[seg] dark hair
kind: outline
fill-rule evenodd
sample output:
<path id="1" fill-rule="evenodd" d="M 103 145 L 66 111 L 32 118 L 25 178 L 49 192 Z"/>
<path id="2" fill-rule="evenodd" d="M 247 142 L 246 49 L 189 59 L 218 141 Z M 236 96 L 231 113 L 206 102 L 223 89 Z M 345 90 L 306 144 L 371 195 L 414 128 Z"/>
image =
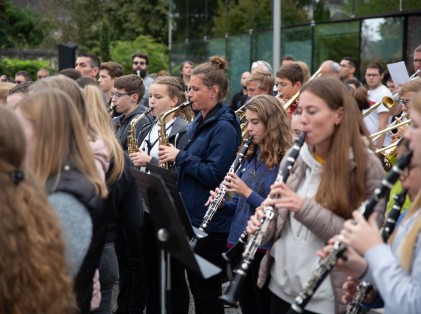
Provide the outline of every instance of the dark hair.
<path id="1" fill-rule="evenodd" d="M 146 65 L 148 65 L 148 55 L 143 53 L 137 53 L 131 56 L 133 57 L 131 59 L 133 64 L 133 62 L 134 58 L 138 57 L 139 58 L 145 59 Z"/>
<path id="2" fill-rule="evenodd" d="M 228 62 L 225 57 L 219 56 L 211 56 L 208 61 L 199 65 L 193 69 L 192 75 L 198 76 L 202 79 L 203 83 L 206 87 L 211 88 L 216 85 L 219 89 L 217 97 L 217 101 L 219 102 L 223 101 L 226 97 L 228 90 L 228 78 L 227 74 Z"/>
<path id="3" fill-rule="evenodd" d="M 346 85 L 347 84 L 351 84 L 355 85 L 356 89 L 357 88 L 361 86 L 361 82 L 357 79 L 355 78 L 351 78 L 353 79 L 349 79 L 345 80 Z"/>
<path id="4" fill-rule="evenodd" d="M 76 80 L 82 76 L 80 72 L 73 68 L 67 68 L 60 71 L 59 74 L 67 77 L 73 80 Z"/>
<path id="5" fill-rule="evenodd" d="M 282 57 L 281 60 L 282 61 L 287 61 L 287 60 L 291 61 L 295 61 L 295 58 L 293 56 L 289 55 L 286 55 Z"/>
<path id="6" fill-rule="evenodd" d="M 356 90 L 351 91 L 351 93 L 354 97 L 357 103 L 359 110 L 362 111 L 371 107 L 370 103 L 368 99 L 367 90 L 364 86 L 360 86 L 355 89 Z"/>
<path id="7" fill-rule="evenodd" d="M 138 103 L 140 102 L 144 95 L 145 91 L 145 87 L 143 81 L 143 79 L 133 74 L 129 74 L 131 75 L 124 75 L 120 77 L 116 78 L 114 85 L 115 89 L 123 89 L 128 93 L 132 94 L 136 94 L 140 97 L 138 99 Z"/>
<path id="8" fill-rule="evenodd" d="M 98 82 L 89 77 L 86 77 L 82 76 L 76 80 L 76 82 L 79 86 L 79 87 L 83 89 L 85 86 L 90 85 L 98 86 Z"/>
<path id="9" fill-rule="evenodd" d="M 99 68 L 101 63 L 99 58 L 95 55 L 88 53 L 83 52 L 79 54 L 78 57 L 85 57 L 90 59 L 90 62 L 91 68 L 97 67 Z"/>
<path id="10" fill-rule="evenodd" d="M 303 83 L 304 79 L 304 72 L 302 68 L 299 64 L 295 63 L 290 63 L 292 64 L 287 64 L 280 67 L 280 68 L 276 73 L 276 77 L 283 79 L 286 79 L 292 82 L 292 84 L 299 82 Z"/>
<path id="11" fill-rule="evenodd" d="M 32 81 L 32 79 L 28 71 L 22 70 L 20 71 L 19 71 L 15 73 L 15 77 L 19 75 L 19 76 L 23 76 L 25 79 L 25 81 Z"/>
<path id="12" fill-rule="evenodd" d="M 29 87 L 34 83 L 31 81 L 27 82 L 25 82 L 17 85 L 13 87 L 8 91 L 8 95 L 12 95 L 14 94 L 21 93 L 25 95 L 27 95 L 29 91 Z"/>
<path id="13" fill-rule="evenodd" d="M 351 57 L 345 56 L 347 57 L 343 57 L 342 60 L 345 60 L 349 62 L 349 65 L 353 67 L 357 70 L 358 68 L 358 62 L 354 59 Z"/>
<path id="14" fill-rule="evenodd" d="M 384 73 L 384 69 L 381 65 L 380 63 L 376 62 L 371 62 L 373 63 L 369 63 L 366 67 L 366 69 L 378 69 L 380 75 Z"/>
<path id="15" fill-rule="evenodd" d="M 100 70 L 107 70 L 109 74 L 112 78 L 120 77 L 120 76 L 124 75 L 124 70 L 123 66 L 118 63 L 111 61 L 101 63 Z"/>
<path id="16" fill-rule="evenodd" d="M 185 64 L 189 64 L 193 66 L 194 68 L 194 63 L 192 61 L 186 60 L 185 61 L 181 63 L 180 68 L 180 74 L 182 70 L 182 68 L 183 68 Z"/>

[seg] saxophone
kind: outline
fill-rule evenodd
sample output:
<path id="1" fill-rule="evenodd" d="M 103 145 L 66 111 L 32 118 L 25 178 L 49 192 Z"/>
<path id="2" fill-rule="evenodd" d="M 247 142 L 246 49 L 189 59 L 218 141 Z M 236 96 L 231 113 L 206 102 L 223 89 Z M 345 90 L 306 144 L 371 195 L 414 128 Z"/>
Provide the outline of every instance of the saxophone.
<path id="1" fill-rule="evenodd" d="M 166 125 L 165 121 L 168 116 L 172 113 L 177 111 L 189 107 L 187 106 L 191 106 L 192 102 L 189 100 L 184 102 L 178 106 L 171 109 L 159 115 L 157 123 L 160 128 L 158 138 L 159 136 L 159 145 L 162 145 L 169 146 L 168 135 L 167 137 L 166 130 Z M 168 162 L 161 162 L 160 161 L 159 166 L 168 170 L 172 168 L 173 165 Z"/>
<path id="2" fill-rule="evenodd" d="M 130 154 L 134 153 L 138 151 L 138 146 L 136 132 L 136 125 L 138 121 L 139 121 L 153 110 L 155 108 L 148 108 L 141 114 L 139 114 L 134 117 L 130 122 L 130 127 L 127 138 L 128 144 L 128 153 Z"/>

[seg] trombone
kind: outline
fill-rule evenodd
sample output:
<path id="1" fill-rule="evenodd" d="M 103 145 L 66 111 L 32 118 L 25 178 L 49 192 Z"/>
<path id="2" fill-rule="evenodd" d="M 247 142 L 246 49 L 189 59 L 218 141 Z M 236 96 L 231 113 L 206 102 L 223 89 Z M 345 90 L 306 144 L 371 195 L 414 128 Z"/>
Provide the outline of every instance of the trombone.
<path id="1" fill-rule="evenodd" d="M 296 102 L 300 94 L 300 90 L 290 98 L 283 106 L 283 107 L 286 111 L 292 104 Z M 319 77 L 321 74 L 322 69 L 321 67 L 310 77 L 309 81 L 310 81 L 315 78 Z"/>
<path id="2" fill-rule="evenodd" d="M 368 115 L 372 113 L 382 104 L 389 109 L 393 108 L 395 105 L 394 98 L 388 96 L 384 96 L 381 101 L 376 103 L 364 112 L 363 113 L 363 118 L 367 117 Z"/>
<path id="3" fill-rule="evenodd" d="M 370 135 L 370 139 L 374 142 L 381 136 L 385 133 L 392 130 L 408 124 L 409 126 L 411 122 L 411 118 L 407 120 L 403 121 L 396 124 L 396 120 L 389 125 L 389 126 L 382 130 L 375 133 L 373 133 Z"/>

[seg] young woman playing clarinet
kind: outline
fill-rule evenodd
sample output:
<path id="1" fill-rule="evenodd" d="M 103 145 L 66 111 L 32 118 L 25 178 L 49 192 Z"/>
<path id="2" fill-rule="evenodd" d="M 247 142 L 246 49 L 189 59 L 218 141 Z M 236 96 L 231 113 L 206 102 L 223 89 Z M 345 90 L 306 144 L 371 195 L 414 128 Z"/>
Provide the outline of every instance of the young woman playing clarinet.
<path id="1" fill-rule="evenodd" d="M 273 313 L 287 313 L 296 296 L 303 290 L 304 284 L 311 275 L 313 269 L 318 263 L 317 250 L 323 248 L 326 241 L 339 232 L 345 220 L 350 218 L 352 213 L 374 190 L 380 183 L 384 175 L 380 161 L 369 147 L 366 130 L 354 99 L 346 89 L 342 83 L 332 78 L 325 77 L 312 80 L 303 85 L 296 112 L 300 117 L 302 131 L 306 133 L 305 143 L 300 151 L 299 156 L 286 183 L 277 183 L 271 186 L 270 197 L 264 201 L 261 208 L 270 205 L 276 208 L 277 213 L 266 239 L 272 242 L 272 247 L 262 261 L 258 284 L 261 288 L 267 281 L 271 292 L 271 309 Z M 335 270 L 329 276 L 330 280 L 325 280 L 306 307 L 305 313 L 342 313 L 345 307 L 340 301 L 341 287 L 346 278 L 345 273 Z M 252 234 L 256 231 L 264 214 L 262 210 L 257 210 L 248 223 L 247 231 Z M 384 201 L 376 207 L 382 217 L 384 210 Z M 280 167 L 282 168 L 286 161 L 284 157 Z"/>
<path id="2" fill-rule="evenodd" d="M 376 215 L 372 215 L 367 222 L 358 211 L 353 213 L 354 222 L 350 220 L 346 222 L 340 236 L 347 247 L 354 250 L 348 250 L 349 258 L 347 262 L 341 260 L 337 261 L 354 277 L 362 279 L 374 284 L 376 289 L 384 301 L 384 313 L 398 313 L 413 314 L 421 312 L 421 301 L 419 297 L 421 293 L 421 239 L 419 235 L 421 231 L 421 218 L 420 214 L 421 200 L 421 193 L 419 189 L 411 207 L 392 235 L 387 243 L 383 243 L 379 230 L 375 222 Z M 409 171 L 413 171 L 413 166 L 421 167 L 421 109 L 421 92 L 418 92 L 411 101 L 411 110 L 412 127 L 407 130 L 404 138 L 409 141 L 409 148 L 413 151 L 413 155 Z M 405 172 L 401 178 L 405 178 Z"/>
<path id="3" fill-rule="evenodd" d="M 193 226 L 199 227 L 207 209 L 206 204 L 210 190 L 214 190 L 223 180 L 233 160 L 241 139 L 241 132 L 238 120 L 231 108 L 223 102 L 226 97 L 228 89 L 228 79 L 226 70 L 228 65 L 227 61 L 221 57 L 211 57 L 209 61 L 194 68 L 190 81 L 190 90 L 188 95 L 193 103 L 193 110 L 200 112 L 189 127 L 186 136 L 188 140 L 184 148 L 180 150 L 173 146 L 159 145 L 159 152 L 160 162 L 175 162 L 179 188 Z M 205 280 L 199 275 L 187 270 L 191 290 L 194 298 L 196 313 L 224 314 L 223 304 L 219 300 L 222 291 L 220 274 Z M 200 240 L 196 248 L 197 253 L 217 266 L 221 267 L 223 262 L 221 254 L 225 250 L 227 237 L 230 226 L 230 220 L 227 215 L 217 212 L 206 229 L 208 236 Z"/>
<path id="4" fill-rule="evenodd" d="M 248 220 L 269 193 L 270 185 L 274 182 L 279 171 L 279 163 L 292 144 L 292 132 L 289 125 L 289 117 L 276 98 L 268 95 L 258 95 L 249 100 L 245 107 L 247 127 L 245 138 L 252 137 L 252 142 L 245 157 L 245 161 L 236 173 L 230 172 L 226 175 L 224 183 L 228 192 L 234 193 L 231 201 L 225 201 L 220 211 L 233 216 L 229 234 L 227 247 L 231 248 L 238 240 L 246 228 Z M 270 312 L 270 295 L 267 286 L 260 289 L 256 286 L 260 262 L 269 246 L 261 246 L 252 262 L 245 282 L 241 290 L 239 302 L 243 314 L 266 314 Z M 218 189 L 216 192 L 212 191 L 207 206 L 211 203 L 217 195 Z M 241 254 L 232 261 L 232 266 L 236 266 L 240 260 Z"/>

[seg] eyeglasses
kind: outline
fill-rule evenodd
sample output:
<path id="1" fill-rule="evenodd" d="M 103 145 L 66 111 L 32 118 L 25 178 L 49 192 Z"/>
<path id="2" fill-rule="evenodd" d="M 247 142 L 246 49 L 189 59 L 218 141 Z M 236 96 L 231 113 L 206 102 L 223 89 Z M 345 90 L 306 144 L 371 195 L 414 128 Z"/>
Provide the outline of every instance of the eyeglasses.
<path id="1" fill-rule="evenodd" d="M 416 63 L 421 63 L 421 59 L 413 59 L 413 62 Z"/>
<path id="2" fill-rule="evenodd" d="M 133 61 L 133 64 L 136 65 L 143 65 L 141 66 L 146 65 L 146 62 L 142 61 L 141 61 Z"/>
<path id="3" fill-rule="evenodd" d="M 16 80 L 15 79 L 15 84 L 22 84 L 23 82 L 24 81 Z"/>
<path id="4" fill-rule="evenodd" d="M 127 95 L 131 95 L 134 93 L 111 93 L 111 97 L 113 98 L 114 97 L 118 99 L 122 97 L 123 96 Z"/>
<path id="5" fill-rule="evenodd" d="M 404 105 L 408 107 L 411 100 L 409 99 L 407 99 L 399 98 L 399 103 L 402 105 Z"/>

